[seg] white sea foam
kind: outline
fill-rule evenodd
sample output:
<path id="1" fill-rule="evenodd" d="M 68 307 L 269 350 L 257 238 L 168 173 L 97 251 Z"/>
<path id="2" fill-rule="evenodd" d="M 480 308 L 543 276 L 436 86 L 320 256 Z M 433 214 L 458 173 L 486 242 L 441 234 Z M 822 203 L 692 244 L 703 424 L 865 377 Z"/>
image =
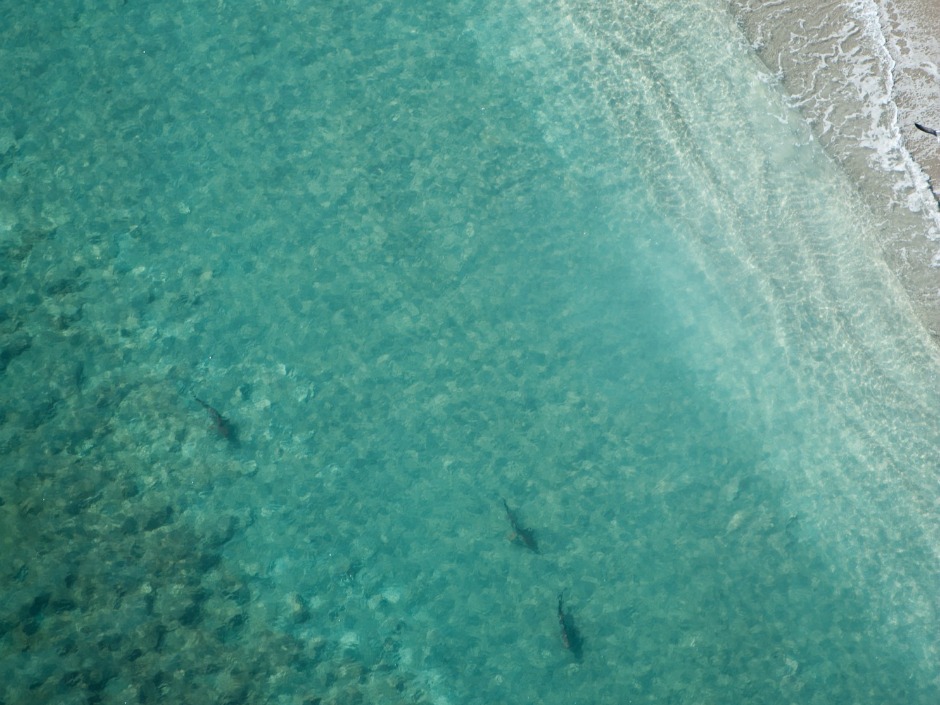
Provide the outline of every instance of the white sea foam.
<path id="1" fill-rule="evenodd" d="M 911 25 L 903 37 L 886 32 L 886 6 L 880 6 L 873 0 L 851 0 L 848 4 L 849 11 L 854 14 L 871 44 L 878 70 L 875 74 L 867 74 L 865 62 L 856 62 L 853 77 L 857 84 L 864 87 L 870 101 L 867 107 L 872 119 L 870 132 L 862 137 L 861 144 L 872 151 L 871 164 L 877 168 L 896 175 L 894 191 L 911 211 L 924 213 L 928 217 L 927 234 L 933 240 L 940 238 L 940 214 L 926 174 L 906 147 L 902 133 L 899 107 L 897 98 L 898 72 L 915 65 L 919 68 L 926 68 L 936 75 L 936 66 L 923 50 L 907 52 L 901 46 L 918 47 L 918 38 L 924 34 Z"/>

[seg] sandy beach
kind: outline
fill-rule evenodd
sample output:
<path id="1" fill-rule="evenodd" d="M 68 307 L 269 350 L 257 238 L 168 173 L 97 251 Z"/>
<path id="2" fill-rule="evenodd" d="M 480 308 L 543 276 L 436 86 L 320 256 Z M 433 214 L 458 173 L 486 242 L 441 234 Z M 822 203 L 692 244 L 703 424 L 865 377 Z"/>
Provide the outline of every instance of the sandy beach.
<path id="1" fill-rule="evenodd" d="M 934 29 L 940 25 L 940 6 L 932 0 L 883 0 L 883 14 L 886 20 L 886 30 L 897 39 L 899 46 L 910 46 L 917 54 L 911 62 L 899 62 L 896 70 L 894 89 L 906 145 L 914 158 L 930 179 L 934 194 L 940 199 L 940 140 L 913 128 L 913 121 L 940 130 L 940 41 Z"/>
<path id="2" fill-rule="evenodd" d="M 915 122 L 940 131 L 940 41 L 934 29 L 940 25 L 940 6 L 932 0 L 877 0 L 880 21 L 886 48 L 892 59 L 888 98 L 896 108 L 897 124 L 901 139 L 900 152 L 904 161 L 908 154 L 914 165 L 907 167 L 915 182 L 913 192 L 909 192 L 906 204 L 912 209 L 923 209 L 925 217 L 922 230 L 916 218 L 911 221 L 903 211 L 893 222 L 898 222 L 897 233 L 887 232 L 886 257 L 908 289 L 917 312 L 936 341 L 940 342 L 940 233 L 937 226 L 940 221 L 940 139 L 916 129 Z M 897 181 L 892 187 L 898 192 Z"/>

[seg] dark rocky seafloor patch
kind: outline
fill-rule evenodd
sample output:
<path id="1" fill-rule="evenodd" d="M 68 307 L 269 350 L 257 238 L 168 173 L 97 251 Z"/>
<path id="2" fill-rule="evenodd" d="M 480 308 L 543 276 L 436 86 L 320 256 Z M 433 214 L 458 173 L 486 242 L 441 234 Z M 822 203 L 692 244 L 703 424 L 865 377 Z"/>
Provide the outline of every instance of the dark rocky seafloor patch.
<path id="1" fill-rule="evenodd" d="M 305 607 L 311 596 L 277 596 L 263 576 L 251 574 L 227 553 L 254 522 L 253 509 L 236 507 L 221 512 L 211 499 L 252 481 L 253 466 L 217 440 L 202 414 L 194 413 L 186 397 L 164 379 L 136 379 L 118 363 L 121 353 L 105 345 L 86 327 L 74 332 L 82 341 L 102 343 L 99 358 L 76 367 L 69 338 L 47 338 L 41 346 L 22 342 L 52 334 L 30 334 L 9 318 L 0 328 L 0 341 L 7 351 L 3 373 L 17 392 L 0 403 L 0 446 L 6 466 L 0 480 L 0 541 L 6 561 L 0 571 L 0 696 L 1 705 L 36 703 L 363 703 L 423 702 L 425 695 L 416 679 L 398 668 L 393 647 L 370 659 L 336 641 L 332 613 Z M 56 287 L 55 295 L 74 296 L 84 287 Z M 282 604 L 284 614 L 270 614 L 270 604 Z M 46 370 L 43 375 L 23 376 L 33 368 Z M 290 605 L 305 604 L 299 614 Z"/>

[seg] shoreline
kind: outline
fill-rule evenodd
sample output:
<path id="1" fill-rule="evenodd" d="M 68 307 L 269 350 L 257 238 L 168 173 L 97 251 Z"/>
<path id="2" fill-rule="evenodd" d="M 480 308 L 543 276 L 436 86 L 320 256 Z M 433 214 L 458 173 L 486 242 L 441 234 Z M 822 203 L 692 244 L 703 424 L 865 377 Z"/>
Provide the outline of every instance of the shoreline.
<path id="1" fill-rule="evenodd" d="M 940 41 L 927 28 L 940 26 L 940 7 L 931 0 L 869 0 L 877 10 L 877 33 L 887 54 L 887 98 L 894 109 L 900 157 L 910 176 L 911 184 L 897 216 L 898 232 L 893 235 L 889 232 L 885 241 L 885 257 L 908 293 L 915 311 L 936 344 L 940 346 L 940 139 L 916 129 L 914 122 L 940 131 Z M 898 182 L 891 185 L 899 195 Z"/>
<path id="2" fill-rule="evenodd" d="M 896 61 L 894 97 L 901 116 L 901 123 L 904 128 L 905 145 L 914 160 L 928 178 L 931 190 L 940 207 L 940 139 L 921 132 L 912 126 L 915 121 L 940 131 L 940 39 L 925 28 L 940 26 L 940 6 L 931 0 L 881 0 L 880 13 L 885 30 L 893 40 L 889 49 Z M 902 44 L 913 49 L 914 60 L 904 61 Z"/>
<path id="3" fill-rule="evenodd" d="M 940 6 L 932 5 L 933 0 L 865 0 L 820 6 L 813 0 L 801 0 L 769 6 L 761 0 L 726 0 L 727 7 L 755 52 L 781 84 L 791 103 L 807 120 L 822 148 L 840 165 L 872 212 L 873 228 L 885 260 L 904 288 L 920 321 L 940 345 L 940 140 L 914 128 L 915 121 L 940 130 L 940 41 L 923 28 L 940 26 Z"/>

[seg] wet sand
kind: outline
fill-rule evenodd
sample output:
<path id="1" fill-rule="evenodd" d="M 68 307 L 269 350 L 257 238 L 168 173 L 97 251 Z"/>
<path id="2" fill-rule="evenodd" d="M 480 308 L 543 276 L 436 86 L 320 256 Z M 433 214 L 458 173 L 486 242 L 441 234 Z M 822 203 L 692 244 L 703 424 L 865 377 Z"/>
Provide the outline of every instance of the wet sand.
<path id="1" fill-rule="evenodd" d="M 877 0 L 881 10 L 881 20 L 891 55 L 894 60 L 892 98 L 897 107 L 898 123 L 904 147 L 925 177 L 934 202 L 923 203 L 923 208 L 934 210 L 934 223 L 940 210 L 940 139 L 918 130 L 914 122 L 940 131 L 940 39 L 934 29 L 940 25 L 940 5 L 933 0 Z M 940 344 L 940 233 L 925 223 L 925 232 L 898 235 L 885 254 L 911 295 L 915 309 L 935 340 Z"/>
<path id="2" fill-rule="evenodd" d="M 940 131 L 940 37 L 935 33 L 940 24 L 940 5 L 933 0 L 883 0 L 888 27 L 884 28 L 897 38 L 902 48 L 908 44 L 921 55 L 914 63 L 900 62 L 895 73 L 895 95 L 906 146 L 914 158 L 930 179 L 933 192 L 940 199 L 940 139 L 921 132 L 913 127 L 915 121 Z"/>

